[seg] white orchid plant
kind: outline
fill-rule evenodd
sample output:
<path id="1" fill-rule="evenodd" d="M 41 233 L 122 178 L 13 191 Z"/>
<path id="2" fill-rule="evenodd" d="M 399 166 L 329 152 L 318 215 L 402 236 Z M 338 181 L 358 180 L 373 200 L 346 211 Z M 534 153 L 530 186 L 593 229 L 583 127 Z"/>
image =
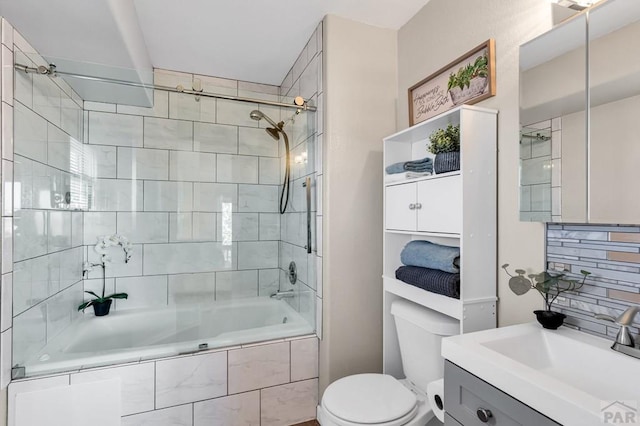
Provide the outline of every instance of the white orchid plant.
<path id="1" fill-rule="evenodd" d="M 133 251 L 133 247 L 130 241 L 122 235 L 116 234 L 108 236 L 101 236 L 97 238 L 97 243 L 94 247 L 94 251 L 100 255 L 100 263 L 84 262 L 83 272 L 86 277 L 96 267 L 101 267 L 103 274 L 103 283 L 101 296 L 92 291 L 84 291 L 96 298 L 85 302 L 78 306 L 78 311 L 84 311 L 88 306 L 104 303 L 109 300 L 114 299 L 128 299 L 128 293 L 114 293 L 105 297 L 106 283 L 106 265 L 112 262 L 112 260 L 108 253 L 111 247 L 121 246 L 125 254 L 125 263 L 129 262 L 132 256 Z"/>

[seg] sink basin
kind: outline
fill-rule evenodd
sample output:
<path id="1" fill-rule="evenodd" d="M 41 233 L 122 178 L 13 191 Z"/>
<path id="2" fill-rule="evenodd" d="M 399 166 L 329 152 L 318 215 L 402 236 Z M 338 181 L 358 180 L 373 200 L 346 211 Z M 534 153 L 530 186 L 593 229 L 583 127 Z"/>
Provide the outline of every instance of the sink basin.
<path id="1" fill-rule="evenodd" d="M 564 327 L 557 330 L 545 330 L 535 322 L 445 338 L 442 344 L 442 354 L 445 358 L 563 425 L 602 425 L 601 410 L 614 401 L 631 401 L 635 404 L 640 403 L 640 360 L 610 350 L 611 341 L 593 336 Z"/>

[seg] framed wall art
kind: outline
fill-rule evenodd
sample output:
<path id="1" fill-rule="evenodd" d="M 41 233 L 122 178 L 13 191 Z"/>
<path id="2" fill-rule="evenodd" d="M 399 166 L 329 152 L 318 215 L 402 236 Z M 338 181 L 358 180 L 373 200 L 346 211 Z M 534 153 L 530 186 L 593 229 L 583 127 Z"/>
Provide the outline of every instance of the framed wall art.
<path id="1" fill-rule="evenodd" d="M 461 56 L 408 89 L 410 125 L 414 125 L 443 112 L 463 104 L 472 104 L 495 95 L 495 39 L 490 39 Z"/>

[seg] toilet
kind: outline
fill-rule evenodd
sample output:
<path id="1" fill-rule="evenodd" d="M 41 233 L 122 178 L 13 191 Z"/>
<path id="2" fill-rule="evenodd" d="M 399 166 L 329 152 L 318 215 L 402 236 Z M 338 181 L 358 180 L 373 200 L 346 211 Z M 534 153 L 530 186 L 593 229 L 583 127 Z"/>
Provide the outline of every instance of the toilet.
<path id="1" fill-rule="evenodd" d="M 322 426 L 357 426 L 361 425 L 390 426 L 420 426 L 441 424 L 435 417 L 426 393 L 427 384 L 443 377 L 444 364 L 441 353 L 441 337 L 459 334 L 459 321 L 455 319 L 403 299 L 398 299 L 391 304 L 391 312 L 395 321 L 403 368 L 406 379 L 399 380 L 389 375 L 379 374 L 361 374 L 345 377 L 336 381 L 327 387 L 318 410 L 318 420 Z"/>

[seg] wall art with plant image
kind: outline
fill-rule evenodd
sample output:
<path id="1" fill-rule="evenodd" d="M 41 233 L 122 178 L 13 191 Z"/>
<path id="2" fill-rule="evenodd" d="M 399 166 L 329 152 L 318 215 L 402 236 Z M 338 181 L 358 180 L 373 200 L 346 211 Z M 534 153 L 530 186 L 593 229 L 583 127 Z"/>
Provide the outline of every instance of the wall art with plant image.
<path id="1" fill-rule="evenodd" d="M 410 126 L 416 124 L 448 110 L 463 104 L 473 104 L 495 95 L 495 41 L 490 39 L 466 53 L 408 89 Z"/>

